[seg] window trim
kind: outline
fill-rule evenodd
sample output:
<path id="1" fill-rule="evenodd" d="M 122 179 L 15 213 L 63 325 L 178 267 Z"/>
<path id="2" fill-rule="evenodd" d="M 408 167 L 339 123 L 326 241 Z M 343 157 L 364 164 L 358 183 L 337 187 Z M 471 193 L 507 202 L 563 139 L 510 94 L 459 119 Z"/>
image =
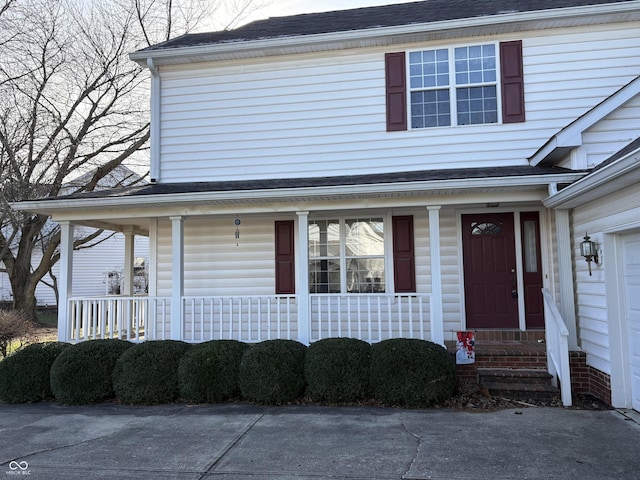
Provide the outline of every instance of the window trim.
<path id="1" fill-rule="evenodd" d="M 406 59 L 405 70 L 405 77 L 407 81 L 406 92 L 407 130 L 427 130 L 448 128 L 473 127 L 491 125 L 499 125 L 503 124 L 503 108 L 502 101 L 503 91 L 501 65 L 502 48 L 500 42 L 495 41 L 491 42 L 487 42 L 468 44 L 460 44 L 426 48 L 412 49 L 405 52 Z M 496 78 L 494 82 L 487 82 L 459 85 L 456 84 L 455 59 L 455 48 L 466 48 L 485 45 L 493 45 L 495 50 L 496 66 Z M 457 99 L 457 89 L 462 88 L 492 86 L 496 86 L 496 99 L 497 103 L 496 107 L 497 121 L 492 123 L 458 124 Z M 438 50 L 448 50 L 449 78 L 449 85 L 445 87 L 423 88 L 411 88 L 411 63 L 409 60 L 411 53 Z M 445 90 L 449 91 L 450 116 L 451 124 L 444 126 L 422 127 L 413 127 L 411 119 L 412 113 L 411 95 L 413 92 Z"/>

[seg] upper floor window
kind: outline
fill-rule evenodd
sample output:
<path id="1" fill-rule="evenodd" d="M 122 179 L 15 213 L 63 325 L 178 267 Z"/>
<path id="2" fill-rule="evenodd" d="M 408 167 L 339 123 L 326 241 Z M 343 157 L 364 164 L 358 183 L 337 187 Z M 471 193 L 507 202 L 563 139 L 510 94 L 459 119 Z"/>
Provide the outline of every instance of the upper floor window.
<path id="1" fill-rule="evenodd" d="M 411 128 L 422 128 L 457 125 L 498 123 L 498 90 L 496 44 L 480 45 L 438 49 L 410 52 L 408 56 L 409 62 L 410 110 Z"/>

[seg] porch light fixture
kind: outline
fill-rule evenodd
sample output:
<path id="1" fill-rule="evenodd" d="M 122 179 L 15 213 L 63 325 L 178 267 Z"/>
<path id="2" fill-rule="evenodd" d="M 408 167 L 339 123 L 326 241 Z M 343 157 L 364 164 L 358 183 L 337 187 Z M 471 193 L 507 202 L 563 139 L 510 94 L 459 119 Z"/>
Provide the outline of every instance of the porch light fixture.
<path id="1" fill-rule="evenodd" d="M 598 257 L 597 248 L 595 242 L 591 241 L 587 233 L 586 232 L 584 239 L 580 244 L 580 250 L 581 254 L 585 259 L 588 264 L 589 275 L 592 276 L 591 266 L 591 262 L 595 262 L 597 264 L 599 260 Z"/>

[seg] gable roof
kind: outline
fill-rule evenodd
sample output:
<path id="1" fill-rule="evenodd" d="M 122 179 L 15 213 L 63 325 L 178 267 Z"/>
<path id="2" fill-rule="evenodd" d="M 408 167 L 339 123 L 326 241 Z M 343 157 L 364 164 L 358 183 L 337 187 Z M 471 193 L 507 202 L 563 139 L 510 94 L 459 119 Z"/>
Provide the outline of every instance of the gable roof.
<path id="1" fill-rule="evenodd" d="M 566 155 L 569 151 L 582 145 L 582 137 L 583 133 L 612 112 L 634 97 L 640 94 L 640 75 L 624 86 L 590 110 L 566 126 L 550 139 L 529 159 L 531 165 L 541 165 L 550 164 Z"/>
<path id="2" fill-rule="evenodd" d="M 508 0 L 426 0 L 417 2 L 278 17 L 255 21 L 234 30 L 188 34 L 143 49 L 131 54 L 131 58 L 143 64 L 150 58 L 170 63 L 167 59 L 177 50 L 182 57 L 189 50 L 198 49 L 193 54 L 202 54 L 205 49 L 245 49 L 244 56 L 249 56 L 244 45 L 257 42 L 256 48 L 264 49 L 276 40 L 295 39 L 300 54 L 300 45 L 326 40 L 334 42 L 357 37 L 378 36 L 377 45 L 393 42 L 383 39 L 384 35 L 412 34 L 465 27 L 490 26 L 494 34 L 500 31 L 499 24 L 509 24 L 506 31 L 513 31 L 529 28 L 523 22 L 545 20 L 550 22 L 547 27 L 637 20 L 640 12 L 640 0 L 530 0 L 526 1 Z M 202 61 L 207 59 L 199 57 L 195 61 Z M 615 19 L 607 15 L 617 15 Z M 182 62 L 190 60 L 183 58 Z"/>

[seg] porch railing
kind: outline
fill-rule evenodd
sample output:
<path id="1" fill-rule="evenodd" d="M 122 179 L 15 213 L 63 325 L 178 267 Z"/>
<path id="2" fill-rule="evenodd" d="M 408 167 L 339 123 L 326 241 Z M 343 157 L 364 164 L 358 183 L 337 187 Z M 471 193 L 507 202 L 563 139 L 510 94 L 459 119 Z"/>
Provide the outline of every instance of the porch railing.
<path id="1" fill-rule="evenodd" d="M 545 317 L 546 341 L 549 373 L 552 375 L 556 383 L 559 381 L 561 390 L 561 398 L 564 406 L 572 406 L 572 401 L 568 341 L 569 332 L 561 315 L 549 290 L 543 288 L 542 291 L 544 301 Z"/>
<path id="2" fill-rule="evenodd" d="M 300 339 L 299 327 L 309 333 L 309 342 L 331 337 L 347 337 L 356 338 L 372 343 L 391 338 L 406 338 L 431 339 L 430 294 L 311 294 L 309 298 L 309 317 L 300 318 L 298 297 L 294 295 L 204 297 L 182 296 L 180 326 L 182 339 L 189 342 L 199 342 L 221 339 L 231 339 L 246 342 L 258 342 L 271 339 Z M 171 316 L 171 299 L 163 297 L 123 297 L 110 296 L 99 298 L 73 298 L 69 300 L 68 340 L 73 342 L 101 338 L 119 338 L 134 341 L 169 339 L 176 326 Z"/>
<path id="3" fill-rule="evenodd" d="M 311 334 L 311 341 L 332 337 L 346 337 L 357 338 L 372 343 L 386 339 L 403 337 L 407 338 L 430 339 L 429 309 L 430 305 L 430 294 L 312 294 L 310 298 Z"/>
<path id="4" fill-rule="evenodd" d="M 257 342 L 276 338 L 293 339 L 297 338 L 298 307 L 295 295 L 277 295 L 273 296 L 239 296 L 217 297 L 183 297 L 182 304 L 183 332 L 183 340 L 191 342 L 198 342 L 217 339 L 230 339 L 247 342 Z"/>
<path id="5" fill-rule="evenodd" d="M 156 338 L 155 328 L 157 323 L 148 321 L 163 311 L 162 306 L 168 299 L 137 296 L 132 297 L 109 296 L 98 298 L 69 298 L 68 333 L 67 341 L 73 342 L 96 339 L 117 338 L 133 341 L 141 341 Z M 150 313 L 150 308 L 153 312 L 153 317 Z"/>

